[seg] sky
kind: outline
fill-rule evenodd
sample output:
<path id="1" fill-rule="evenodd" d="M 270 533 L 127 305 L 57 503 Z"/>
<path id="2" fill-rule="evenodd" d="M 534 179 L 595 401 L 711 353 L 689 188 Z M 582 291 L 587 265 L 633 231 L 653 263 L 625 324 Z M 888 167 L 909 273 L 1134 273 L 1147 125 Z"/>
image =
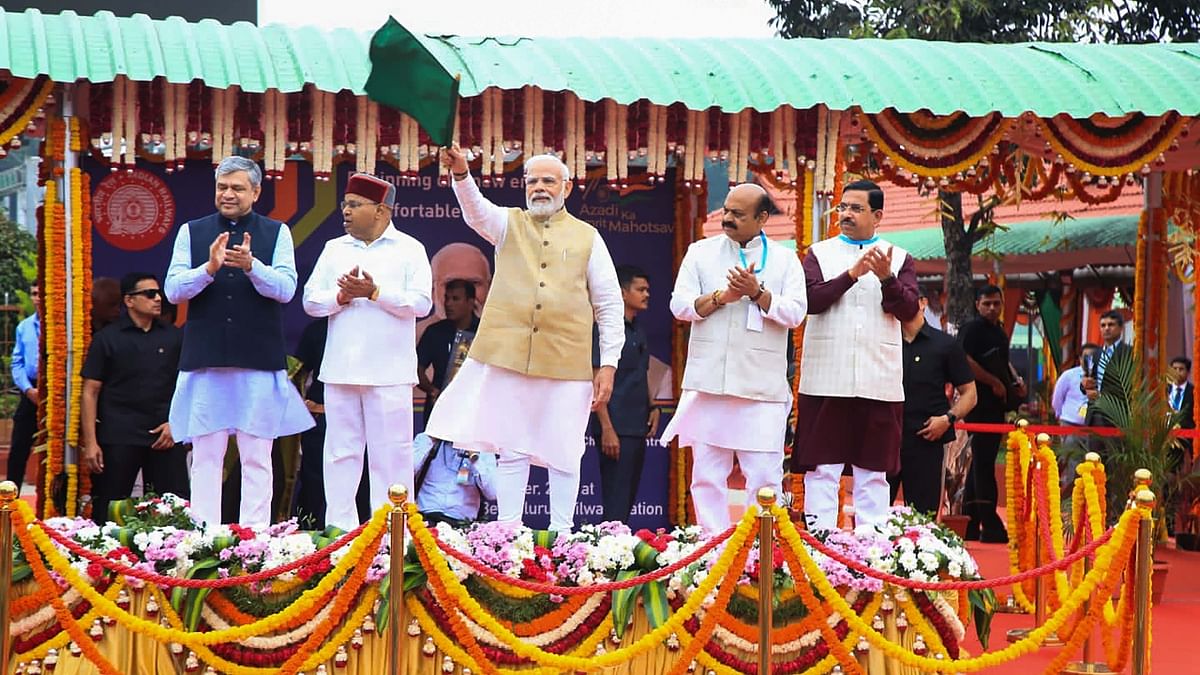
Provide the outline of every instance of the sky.
<path id="1" fill-rule="evenodd" d="M 582 36 L 661 37 L 772 37 L 775 33 L 767 24 L 773 13 L 764 0 L 557 0 L 284 0 L 258 0 L 260 25 L 280 23 L 292 26 L 342 27 L 371 31 L 382 25 L 390 14 L 413 32 L 466 35 Z"/>

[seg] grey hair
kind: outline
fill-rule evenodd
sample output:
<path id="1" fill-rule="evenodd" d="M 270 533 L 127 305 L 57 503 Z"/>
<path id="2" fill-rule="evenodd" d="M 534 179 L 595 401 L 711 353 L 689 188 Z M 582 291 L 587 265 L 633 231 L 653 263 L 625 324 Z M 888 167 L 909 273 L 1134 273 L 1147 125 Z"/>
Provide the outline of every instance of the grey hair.
<path id="1" fill-rule="evenodd" d="M 230 174 L 239 171 L 244 171 L 248 174 L 252 187 L 256 188 L 260 187 L 262 180 L 262 172 L 257 162 L 241 156 L 226 156 L 218 165 L 215 171 L 215 178 L 219 179 L 221 176 Z"/>
<path id="2" fill-rule="evenodd" d="M 565 183 L 571 179 L 569 167 L 555 154 L 540 154 L 531 157 L 524 162 L 523 167 L 523 173 L 527 175 L 531 164 L 542 160 L 551 160 L 558 164 L 561 168 L 562 178 Z"/>

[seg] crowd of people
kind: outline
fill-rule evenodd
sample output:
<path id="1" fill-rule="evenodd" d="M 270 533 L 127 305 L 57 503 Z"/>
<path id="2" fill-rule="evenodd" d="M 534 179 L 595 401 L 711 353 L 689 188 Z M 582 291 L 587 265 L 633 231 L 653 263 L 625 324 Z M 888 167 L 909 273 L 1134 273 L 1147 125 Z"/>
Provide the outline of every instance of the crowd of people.
<path id="1" fill-rule="evenodd" d="M 652 277 L 637 266 L 615 265 L 599 231 L 564 208 L 573 185 L 568 167 L 554 155 L 534 156 L 524 164 L 525 207 L 493 205 L 471 178 L 465 153 L 453 146 L 441 153 L 466 225 L 495 247 L 495 272 L 481 289 L 479 275 L 436 279 L 424 246 L 392 220 L 396 186 L 361 172 L 350 177 L 340 206 L 345 234 L 327 242 L 301 292 L 304 311 L 313 318 L 299 340 L 300 374 L 289 379 L 282 312 L 299 288 L 290 228 L 255 211 L 263 175 L 254 161 L 229 156 L 216 167 L 216 212 L 180 226 L 165 279 L 139 272 L 96 286 L 98 329 L 82 365 L 80 462 L 93 477 L 93 517 L 103 522 L 110 502 L 130 496 L 139 472 L 146 491 L 188 495 L 197 521 L 220 523 L 226 453 L 236 446 L 240 472 L 238 523 L 265 526 L 271 519 L 274 441 L 299 434 L 302 451 L 294 512 L 312 527 L 355 528 L 396 482 L 407 485 L 430 520 L 462 525 L 483 517 L 485 501 L 494 500 L 499 521 L 522 521 L 531 465 L 548 469 L 551 530 L 573 528 L 586 436 L 599 445 L 603 517 L 626 522 L 634 508 L 647 450 L 661 420 L 648 375 L 651 357 L 639 314 L 648 308 Z M 944 444 L 953 439 L 957 421 L 996 422 L 1026 398 L 1025 385 L 1010 363 L 1001 289 L 988 285 L 977 290 L 977 315 L 952 337 L 925 322 L 927 300 L 918 286 L 912 255 L 878 236 L 885 196 L 876 184 L 862 179 L 846 185 L 836 210 L 840 235 L 810 246 L 802 260 L 763 233 L 771 199 L 757 183 L 734 186 L 723 203 L 722 234 L 694 242 L 683 257 L 670 297 L 670 312 L 689 329 L 680 403 L 660 438 L 693 448 L 691 493 L 699 526 L 712 533 L 730 526 L 728 479 L 737 462 L 751 497 L 762 487 L 781 489 L 789 412 L 797 406 L 790 470 L 803 475 L 805 516 L 815 529 L 840 526 L 839 486 L 844 474 L 852 476 L 855 526 L 880 525 L 899 493 L 917 510 L 936 513 L 944 502 Z M 1119 312 L 1102 320 L 1103 345 L 1084 345 L 1082 365 L 1062 373 L 1054 397 L 1055 414 L 1067 425 L 1105 424 L 1087 405 L 1103 390 L 1105 365 L 1126 346 Z M 21 483 L 36 423 L 41 298 L 31 289 L 37 311 L 18 325 L 11 369 L 22 395 L 16 411 L 7 478 Z M 996 511 L 998 434 L 975 434 L 965 498 L 969 538 L 1004 542 L 1008 536 Z M 1176 358 L 1169 400 L 1176 410 L 1191 409 L 1190 361 Z M 788 376 L 791 330 L 805 325 L 797 402 Z M 413 388 L 425 394 L 425 434 L 413 434 Z M 166 308 L 188 302 L 182 330 L 162 316 Z"/>

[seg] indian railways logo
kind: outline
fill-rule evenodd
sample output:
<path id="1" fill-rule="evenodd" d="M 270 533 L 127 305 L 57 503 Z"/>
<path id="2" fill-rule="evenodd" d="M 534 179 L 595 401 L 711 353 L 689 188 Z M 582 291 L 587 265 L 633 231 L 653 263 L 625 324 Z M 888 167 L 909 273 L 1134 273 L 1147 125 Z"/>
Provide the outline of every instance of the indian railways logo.
<path id="1" fill-rule="evenodd" d="M 101 180 L 93 195 L 93 220 L 96 229 L 106 242 L 118 248 L 129 251 L 138 251 L 148 249 L 158 244 L 171 229 L 175 213 L 174 199 L 168 187 L 158 176 L 141 169 L 135 169 L 132 173 L 116 172 L 110 174 Z"/>

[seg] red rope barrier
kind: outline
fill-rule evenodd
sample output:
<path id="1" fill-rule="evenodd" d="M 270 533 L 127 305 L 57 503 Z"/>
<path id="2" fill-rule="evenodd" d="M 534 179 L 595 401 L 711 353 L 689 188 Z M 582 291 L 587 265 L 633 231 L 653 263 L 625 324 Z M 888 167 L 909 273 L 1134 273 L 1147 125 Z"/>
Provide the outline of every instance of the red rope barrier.
<path id="1" fill-rule="evenodd" d="M 1065 569 L 1084 557 L 1092 555 L 1098 548 L 1111 539 L 1114 529 L 1109 528 L 1103 535 L 1075 553 L 1040 568 L 1035 568 L 1021 574 L 987 580 L 948 582 L 919 582 L 883 572 L 843 555 L 839 552 L 826 546 L 807 531 L 799 530 L 800 537 L 816 550 L 851 569 L 867 576 L 895 585 L 911 589 L 933 591 L 985 589 L 1015 584 L 1034 577 Z"/>
<path id="2" fill-rule="evenodd" d="M 304 557 L 278 567 L 259 571 L 255 573 L 208 580 L 198 579 L 188 579 L 157 574 L 123 564 L 83 547 L 52 528 L 47 527 L 43 521 L 34 521 L 49 537 L 72 553 L 89 561 L 99 564 L 111 572 L 138 579 L 163 587 L 204 588 L 223 588 L 248 584 L 271 579 L 324 559 L 356 538 L 366 528 L 366 523 L 347 533 L 331 544 Z"/>
<path id="3" fill-rule="evenodd" d="M 513 578 L 481 563 L 471 556 L 456 549 L 435 537 L 439 549 L 482 575 L 515 587 L 531 592 L 558 595 L 582 595 L 620 590 L 663 578 L 697 561 L 711 550 L 731 537 L 736 528 L 732 527 L 713 538 L 689 555 L 670 565 L 648 573 L 617 582 L 609 582 L 584 586 L 562 586 L 550 584 L 544 584 Z"/>
<path id="4" fill-rule="evenodd" d="M 1118 437 L 1122 434 L 1119 429 L 1112 427 L 1075 426 L 1065 425 L 1041 425 L 1031 424 L 1024 428 L 1030 434 L 1046 433 L 1053 436 L 1063 436 L 1084 433 L 1107 437 Z M 1018 428 L 1014 424 L 993 423 L 957 422 L 954 428 L 970 432 L 996 434 L 1006 434 Z M 1200 429 L 1176 429 L 1171 432 L 1174 437 L 1195 439 L 1200 437 Z"/>

